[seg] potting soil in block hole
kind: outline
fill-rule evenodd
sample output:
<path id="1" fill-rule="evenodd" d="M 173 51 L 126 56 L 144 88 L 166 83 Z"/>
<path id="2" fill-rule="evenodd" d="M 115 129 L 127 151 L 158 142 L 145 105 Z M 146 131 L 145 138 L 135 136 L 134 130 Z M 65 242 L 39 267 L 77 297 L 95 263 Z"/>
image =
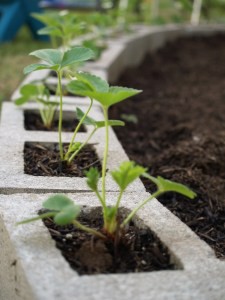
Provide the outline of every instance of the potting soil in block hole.
<path id="1" fill-rule="evenodd" d="M 97 167 L 100 172 L 101 170 L 101 165 L 100 160 L 97 155 L 93 146 L 92 145 L 88 145 L 83 148 L 73 160 L 70 165 L 65 161 L 60 161 L 59 147 L 58 143 L 50 143 L 30 142 L 26 142 L 24 146 L 24 173 L 35 176 L 49 176 L 78 177 L 85 177 L 85 172 L 91 167 Z M 69 144 L 64 144 L 64 152 L 68 148 Z"/>
<path id="2" fill-rule="evenodd" d="M 161 176 L 187 185 L 197 193 L 197 197 L 193 201 L 174 194 L 162 196 L 159 200 L 184 222 L 201 238 L 213 247 L 218 258 L 225 259 L 225 137 L 225 35 L 216 35 L 209 37 L 200 37 L 182 38 L 167 45 L 162 49 L 155 53 L 147 56 L 142 64 L 138 67 L 126 70 L 119 80 L 117 84 L 144 90 L 143 93 L 126 102 L 111 108 L 110 118 L 117 119 L 124 113 L 126 118 L 133 114 L 138 121 L 137 124 L 127 121 L 126 126 L 115 130 L 123 146 L 131 159 L 147 167 L 153 176 Z M 147 191 L 153 192 L 154 188 L 148 181 L 144 180 Z"/>
<path id="3" fill-rule="evenodd" d="M 81 275 L 90 274 L 88 275 L 97 274 L 124 273 L 137 272 L 146 272 L 164 270 L 174 270 L 178 268 L 171 262 L 168 250 L 152 232 L 145 226 L 138 228 L 132 221 L 128 230 L 123 233 L 117 243 L 109 239 L 104 241 L 76 228 L 72 225 L 68 226 L 58 226 L 49 218 L 44 220 L 45 225 L 47 226 L 52 237 L 56 241 L 56 245 L 60 250 L 73 269 L 77 271 Z M 83 211 L 78 219 L 82 224 L 97 230 L 101 231 L 103 226 L 101 208 L 95 208 L 88 212 Z M 46 212 L 41 210 L 41 213 Z"/>
<path id="4" fill-rule="evenodd" d="M 58 117 L 58 112 L 56 112 L 53 120 L 52 125 L 50 128 L 45 127 L 38 111 L 26 110 L 24 112 L 24 126 L 26 130 L 51 131 L 58 131 L 58 121 L 59 115 Z M 79 122 L 76 118 L 75 113 L 73 112 L 64 112 L 63 114 L 62 131 L 65 132 L 74 132 L 75 129 Z M 86 131 L 83 125 L 81 125 L 79 132 L 86 132 Z"/>

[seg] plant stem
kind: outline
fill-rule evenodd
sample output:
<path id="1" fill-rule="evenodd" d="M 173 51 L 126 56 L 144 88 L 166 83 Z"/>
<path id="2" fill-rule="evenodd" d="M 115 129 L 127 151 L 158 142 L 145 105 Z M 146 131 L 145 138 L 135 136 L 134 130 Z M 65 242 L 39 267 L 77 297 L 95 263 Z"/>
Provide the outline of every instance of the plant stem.
<path id="1" fill-rule="evenodd" d="M 69 163 L 71 163 L 75 156 L 80 152 L 82 148 L 85 148 L 83 147 L 87 144 L 94 134 L 96 132 L 97 128 L 94 128 L 94 129 L 86 140 L 79 148 L 80 149 L 78 149 L 69 157 L 68 162 Z"/>
<path id="2" fill-rule="evenodd" d="M 102 198 L 104 202 L 105 204 L 106 202 L 106 189 L 105 185 L 106 175 L 107 164 L 108 150 L 109 138 L 108 121 L 108 107 L 103 107 L 104 116 L 105 122 L 105 146 L 103 162 L 102 171 Z"/>
<path id="3" fill-rule="evenodd" d="M 106 208 L 106 204 L 103 200 L 99 192 L 98 191 L 97 189 L 96 191 L 94 191 L 99 200 L 102 205 L 103 209 L 103 214 Z"/>
<path id="4" fill-rule="evenodd" d="M 122 196 L 124 191 L 122 190 L 121 190 L 118 197 L 115 208 L 116 208 L 116 212 L 118 210 Z"/>
<path id="5" fill-rule="evenodd" d="M 62 72 L 61 70 L 57 72 L 58 78 L 58 85 L 57 90 L 58 88 L 60 98 L 59 115 L 58 129 L 59 137 L 59 142 L 60 156 L 61 162 L 64 158 L 63 152 L 62 137 L 62 128 L 63 110 L 63 101 L 62 96 L 63 98 L 62 85 Z"/>
<path id="6" fill-rule="evenodd" d="M 67 161 L 68 159 L 69 153 L 72 147 L 77 134 L 83 122 L 90 111 L 93 103 L 93 99 L 91 99 L 91 102 L 88 108 L 88 109 L 79 122 L 75 130 L 72 138 L 67 152 L 65 157 Z"/>
<path id="7" fill-rule="evenodd" d="M 73 225 L 74 225 L 78 228 L 82 230 L 98 237 L 102 239 L 106 239 L 106 236 L 101 233 L 98 231 L 93 229 L 81 224 L 79 221 L 75 220 L 73 221 Z"/>
<path id="8" fill-rule="evenodd" d="M 137 206 L 126 218 L 122 223 L 120 226 L 121 228 L 125 226 L 134 216 L 137 212 L 139 210 L 151 200 L 154 198 L 158 197 L 161 193 L 162 195 L 162 191 L 158 190 L 156 192 L 151 195 Z"/>

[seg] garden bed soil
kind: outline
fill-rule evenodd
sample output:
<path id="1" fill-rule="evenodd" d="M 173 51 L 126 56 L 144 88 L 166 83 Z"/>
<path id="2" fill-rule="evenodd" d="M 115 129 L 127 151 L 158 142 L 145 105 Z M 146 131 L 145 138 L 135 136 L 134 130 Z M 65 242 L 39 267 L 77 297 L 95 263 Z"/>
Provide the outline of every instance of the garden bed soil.
<path id="1" fill-rule="evenodd" d="M 175 194 L 164 195 L 158 200 L 192 229 L 197 235 L 208 243 L 214 250 L 218 258 L 225 259 L 225 124 L 225 35 L 217 35 L 210 37 L 202 37 L 182 38 L 167 45 L 156 53 L 147 56 L 139 67 L 127 69 L 118 81 L 117 85 L 142 89 L 143 93 L 110 109 L 110 118 L 117 119 L 123 114 L 135 114 L 138 119 L 138 124 L 127 122 L 126 126 L 115 130 L 120 141 L 131 159 L 148 168 L 150 173 L 155 176 L 161 176 L 187 185 L 197 193 L 196 199 L 190 200 Z M 155 187 L 144 179 L 145 188 L 152 193 Z"/>
<path id="2" fill-rule="evenodd" d="M 26 142 L 24 148 L 24 170 L 25 174 L 36 176 L 52 176 L 75 177 L 85 177 L 85 172 L 91 167 L 97 167 L 101 173 L 101 164 L 93 146 L 93 145 L 86 145 L 68 166 L 67 161 L 60 161 L 59 147 L 58 143 L 50 143 Z M 65 143 L 64 148 L 64 153 L 69 145 Z"/>
<path id="3" fill-rule="evenodd" d="M 77 229 L 72 225 L 64 227 L 58 226 L 49 218 L 44 220 L 45 225 L 47 226 L 52 237 L 56 241 L 56 245 L 61 251 L 63 255 L 69 263 L 72 268 L 77 271 L 80 275 L 84 275 L 117 273 L 146 272 L 162 270 L 174 270 L 175 266 L 170 261 L 170 256 L 167 249 L 153 233 L 147 228 L 138 229 L 132 222 L 128 230 L 123 235 L 120 242 L 116 245 L 112 240 L 105 241 L 95 238 L 81 230 Z M 83 224 L 100 231 L 103 225 L 100 210 L 97 208 L 94 213 L 88 214 L 82 213 L 78 220 Z"/>
<path id="4" fill-rule="evenodd" d="M 39 114 L 34 112 L 29 111 L 25 111 L 24 116 L 24 125 L 26 130 L 29 130 L 34 131 L 32 130 L 39 131 L 58 131 L 58 118 L 54 118 L 52 125 L 49 129 L 45 127 Z M 64 117 L 62 124 L 62 131 L 65 132 L 74 132 L 75 129 L 79 122 L 78 120 L 75 120 L 75 113 L 74 115 L 73 113 L 74 117 L 73 119 L 65 119 Z M 79 132 L 86 132 L 86 131 L 83 125 L 82 125 L 79 130 Z"/>

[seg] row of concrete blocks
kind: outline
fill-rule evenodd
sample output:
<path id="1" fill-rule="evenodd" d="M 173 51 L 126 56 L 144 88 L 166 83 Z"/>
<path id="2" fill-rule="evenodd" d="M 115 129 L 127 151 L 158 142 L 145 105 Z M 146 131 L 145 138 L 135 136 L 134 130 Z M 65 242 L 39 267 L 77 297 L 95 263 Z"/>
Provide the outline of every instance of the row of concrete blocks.
<path id="1" fill-rule="evenodd" d="M 42 203 L 50 194 L 60 192 L 66 193 L 79 204 L 93 208 L 100 205 L 87 187 L 83 178 L 49 178 L 24 174 L 23 167 L 23 148 L 25 142 L 58 142 L 57 133 L 49 132 L 25 131 L 24 126 L 24 110 L 37 110 L 36 104 L 28 104 L 22 108 L 15 107 L 13 103 L 3 103 L 0 131 L 1 145 L 0 180 L 0 250 L 0 299 L 25 300 L 51 300 L 56 299 L 63 300 L 75 298 L 79 300 L 104 299 L 114 300 L 123 299 L 216 299 L 224 299 L 225 291 L 224 281 L 225 275 L 225 264 L 216 258 L 212 249 L 195 235 L 189 228 L 164 207 L 155 198 L 139 212 L 135 220 L 138 226 L 145 224 L 158 236 L 164 245 L 168 247 L 172 262 L 176 265 L 177 270 L 135 274 L 104 275 L 92 276 L 79 276 L 72 270 L 56 248 L 46 228 L 41 221 L 24 226 L 15 227 L 15 223 L 25 218 L 36 214 Z M 126 67 L 139 64 L 147 52 L 154 51 L 163 46 L 166 42 L 182 36 L 215 34 L 215 32 L 224 32 L 224 27 L 220 26 L 193 28 L 189 26 L 172 26 L 150 28 L 140 27 L 135 28 L 135 32 L 130 35 L 109 41 L 109 47 L 103 54 L 99 61 L 88 64 L 84 69 L 112 82 L 116 80 Z M 140 179 L 128 189 L 121 205 L 128 210 L 134 208 L 140 200 L 148 196 Z M 128 158 L 112 130 L 110 131 L 109 171 Z M 64 111 L 68 114 L 73 114 L 76 106 L 86 109 L 88 104 L 88 99 L 75 97 L 64 97 Z M 101 160 L 104 147 L 104 129 L 98 132 L 91 140 Z M 107 197 L 108 205 L 114 205 L 118 190 L 107 174 Z M 45 78 L 48 73 L 41 71 L 29 75 L 22 84 Z M 99 120 L 103 119 L 99 104 L 95 103 L 91 112 L 91 116 Z M 78 134 L 78 140 L 83 141 L 91 129 L 87 128 L 87 132 Z M 63 141 L 68 142 L 71 137 L 71 133 L 63 133 Z M 19 88 L 13 95 L 12 100 L 16 99 L 19 95 Z"/>

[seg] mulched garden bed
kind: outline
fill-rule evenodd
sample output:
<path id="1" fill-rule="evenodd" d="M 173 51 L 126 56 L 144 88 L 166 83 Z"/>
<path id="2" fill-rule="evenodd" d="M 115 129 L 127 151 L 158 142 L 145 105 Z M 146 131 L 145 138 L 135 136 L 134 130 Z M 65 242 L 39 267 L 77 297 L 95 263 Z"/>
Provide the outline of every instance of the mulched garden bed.
<path id="1" fill-rule="evenodd" d="M 225 259 L 225 35 L 217 35 L 210 37 L 202 37 L 182 38 L 169 44 L 154 54 L 148 55 L 139 67 L 127 69 L 116 84 L 141 89 L 145 92 L 132 99 L 111 108 L 110 118 L 117 119 L 123 114 L 135 114 L 139 121 L 138 124 L 128 123 L 122 128 L 114 128 L 123 146 L 131 159 L 149 168 L 150 173 L 155 176 L 159 175 L 164 177 L 187 185 L 197 192 L 197 198 L 192 200 L 173 194 L 162 196 L 159 200 L 163 204 L 191 228 L 197 235 L 208 243 L 214 250 L 218 258 Z M 145 180 L 144 183 L 148 191 L 152 192 L 155 188 Z"/>
<path id="2" fill-rule="evenodd" d="M 92 166 L 97 168 L 101 173 L 101 164 L 93 146 L 92 145 L 88 145 L 81 150 L 80 152 L 69 165 L 65 161 L 61 162 L 60 160 L 59 147 L 58 143 L 44 143 L 26 142 L 24 148 L 24 173 L 35 176 L 49 176 L 78 177 L 85 177 L 85 172 Z M 68 144 L 64 144 L 64 150 L 68 148 Z"/>
<path id="3" fill-rule="evenodd" d="M 30 111 L 25 111 L 24 116 L 24 126 L 26 130 L 30 130 L 51 131 L 58 131 L 58 118 L 55 117 L 53 121 L 52 125 L 50 128 L 46 128 L 43 123 L 41 119 L 40 115 L 41 114 Z M 73 118 L 71 119 L 67 118 L 63 118 L 62 127 L 62 131 L 65 132 L 74 132 L 75 129 L 79 122 L 79 121 L 75 119 L 75 113 L 71 113 L 73 114 Z M 83 125 L 80 128 L 79 132 L 86 132 L 86 131 Z"/>
<path id="4" fill-rule="evenodd" d="M 138 272 L 145 272 L 163 270 L 174 270 L 175 266 L 170 261 L 170 256 L 167 249 L 153 233 L 148 228 L 138 229 L 132 222 L 128 231 L 124 233 L 122 240 L 117 246 L 110 240 L 106 242 L 102 240 L 91 237 L 91 235 L 77 229 L 72 226 L 63 227 L 55 225 L 53 221 L 49 218 L 44 220 L 45 225 L 47 226 L 51 235 L 56 242 L 56 246 L 60 249 L 63 255 L 71 265 L 71 267 L 81 275 L 90 274 L 88 275 L 97 274 L 121 273 Z M 78 220 L 85 225 L 95 229 L 100 230 L 103 226 L 102 221 L 101 210 L 97 208 L 88 214 L 82 213 Z"/>

